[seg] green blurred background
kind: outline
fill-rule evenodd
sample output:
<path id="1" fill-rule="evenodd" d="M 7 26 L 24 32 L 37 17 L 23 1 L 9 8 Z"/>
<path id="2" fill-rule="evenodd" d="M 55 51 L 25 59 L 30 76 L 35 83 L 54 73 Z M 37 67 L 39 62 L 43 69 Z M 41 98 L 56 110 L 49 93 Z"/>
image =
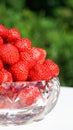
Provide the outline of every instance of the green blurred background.
<path id="1" fill-rule="evenodd" d="M 22 37 L 27 37 L 31 39 L 32 43 L 33 46 L 37 46 L 46 49 L 47 53 L 47 58 L 49 58 L 56 62 L 59 65 L 60 69 L 60 75 L 59 77 L 61 82 L 61 86 L 68 86 L 73 87 L 73 0 L 10 0 L 0 0 L 0 24 L 2 24 L 9 28 L 14 27 L 16 27 L 20 32 Z"/>

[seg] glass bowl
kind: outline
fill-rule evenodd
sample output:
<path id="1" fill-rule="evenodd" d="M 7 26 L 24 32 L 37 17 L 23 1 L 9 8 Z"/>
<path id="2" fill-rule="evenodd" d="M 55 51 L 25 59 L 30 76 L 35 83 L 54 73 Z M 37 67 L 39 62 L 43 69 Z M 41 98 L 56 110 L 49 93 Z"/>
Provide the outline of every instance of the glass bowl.
<path id="1" fill-rule="evenodd" d="M 54 107 L 55 106 L 58 99 L 60 89 L 60 85 L 59 78 L 57 77 L 55 78 L 54 78 L 49 81 L 40 81 L 24 82 L 14 82 L 10 83 L 6 82 L 7 83 L 2 83 L 0 86 L 0 125 L 11 125 L 9 124 L 18 125 L 30 123 L 35 121 L 39 121 L 45 117 Z M 26 98 L 21 98 L 21 96 L 20 96 L 23 91 L 25 91 L 26 86 L 28 89 L 31 86 L 38 88 L 39 92 L 40 92 L 40 96 L 37 96 L 39 97 L 35 99 L 37 100 L 32 100 L 33 96 L 32 96 L 29 98 L 29 102 L 25 106 Z M 32 91 L 31 93 L 30 91 L 30 95 L 32 95 Z M 32 101 L 34 102 L 31 102 Z"/>

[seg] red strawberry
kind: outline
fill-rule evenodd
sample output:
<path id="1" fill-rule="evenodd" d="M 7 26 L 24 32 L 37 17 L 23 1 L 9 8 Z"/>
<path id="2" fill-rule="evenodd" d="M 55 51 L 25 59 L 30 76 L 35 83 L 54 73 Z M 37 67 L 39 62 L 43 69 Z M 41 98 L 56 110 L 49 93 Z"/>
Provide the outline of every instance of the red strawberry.
<path id="1" fill-rule="evenodd" d="M 3 64 L 1 59 L 0 62 L 0 71 L 3 67 Z"/>
<path id="2" fill-rule="evenodd" d="M 45 50 L 40 48 L 33 47 L 30 49 L 28 49 L 23 52 L 20 53 L 20 56 L 21 60 L 25 61 L 29 66 L 29 68 L 33 68 L 31 67 L 33 66 L 37 63 L 41 63 L 40 64 L 44 62 L 46 55 L 46 51 Z"/>
<path id="3" fill-rule="evenodd" d="M 1 108 L 10 109 L 16 109 L 20 108 L 20 106 L 19 102 L 11 102 L 8 100 L 9 101 L 5 102 L 4 106 L 1 106 Z"/>
<path id="4" fill-rule="evenodd" d="M 32 57 L 36 64 L 37 63 L 43 63 L 46 57 L 46 51 L 44 49 L 40 48 L 32 47 L 32 51 L 33 57 Z"/>
<path id="5" fill-rule="evenodd" d="M 31 48 L 31 41 L 30 40 L 26 38 L 21 38 L 23 39 L 19 39 L 19 40 L 15 42 L 15 46 L 17 47 L 20 52 L 23 51 L 28 48 Z"/>
<path id="6" fill-rule="evenodd" d="M 34 60 L 32 58 L 33 55 L 32 54 L 31 49 L 29 50 L 30 49 L 26 50 L 25 51 L 20 53 L 20 57 L 22 61 L 23 60 L 28 66 L 30 68 L 35 64 Z"/>
<path id="7" fill-rule="evenodd" d="M 12 74 L 15 82 L 16 81 L 25 81 L 27 79 L 28 73 L 28 68 L 23 61 L 20 61 L 15 64 L 11 66 L 10 71 Z"/>
<path id="8" fill-rule="evenodd" d="M 32 81 L 43 80 L 49 80 L 53 77 L 48 67 L 47 67 L 43 64 L 38 64 L 34 66 L 30 69 L 28 78 L 30 78 L 28 79 Z"/>
<path id="9" fill-rule="evenodd" d="M 3 62 L 7 63 L 7 64 L 11 65 L 15 63 L 19 60 L 19 53 L 16 47 L 11 44 L 7 43 L 8 44 L 4 44 L 0 49 L 0 56 Z"/>
<path id="10" fill-rule="evenodd" d="M 20 39 L 20 35 L 19 31 L 15 28 L 11 28 L 8 33 L 8 41 L 11 42 L 15 41 L 19 39 Z"/>
<path id="11" fill-rule="evenodd" d="M 0 24 L 0 36 L 5 39 L 6 38 L 8 37 L 8 29 L 4 26 Z"/>
<path id="12" fill-rule="evenodd" d="M 25 90 L 20 91 L 19 97 L 22 105 L 25 106 L 29 106 L 36 102 L 38 99 L 39 98 L 42 96 L 41 93 L 37 87 L 32 86 L 28 86 L 23 89 Z"/>
<path id="13" fill-rule="evenodd" d="M 0 83 L 5 82 L 12 82 L 12 76 L 10 72 L 4 69 L 0 70 Z"/>
<path id="14" fill-rule="evenodd" d="M 0 39 L 0 48 L 3 44 L 3 40 L 1 36 Z"/>
<path id="15" fill-rule="evenodd" d="M 5 108 L 5 104 L 4 103 L 0 103 L 0 109 L 1 109 Z"/>
<path id="16" fill-rule="evenodd" d="M 53 77 L 55 77 L 59 75 L 59 69 L 58 65 L 51 60 L 50 59 L 46 59 L 48 60 L 45 60 L 44 65 L 47 67 L 45 68 L 49 68 L 51 72 Z"/>
<path id="17" fill-rule="evenodd" d="M 19 93 L 19 89 L 17 88 L 15 87 L 17 86 L 11 86 L 7 91 L 7 92 L 8 97 L 12 100 L 13 99 L 14 101 L 17 97 Z"/>
<path id="18" fill-rule="evenodd" d="M 5 96 L 6 94 L 6 90 L 1 84 L 0 87 L 0 95 L 1 95 Z"/>

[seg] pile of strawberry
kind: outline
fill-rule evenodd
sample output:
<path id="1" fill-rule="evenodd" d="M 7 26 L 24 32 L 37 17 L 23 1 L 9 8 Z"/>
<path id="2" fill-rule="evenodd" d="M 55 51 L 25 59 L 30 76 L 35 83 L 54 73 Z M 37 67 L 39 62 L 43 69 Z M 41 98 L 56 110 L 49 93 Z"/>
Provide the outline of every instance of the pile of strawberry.
<path id="1" fill-rule="evenodd" d="M 58 76 L 59 72 L 59 68 L 52 60 L 48 59 L 46 59 L 46 51 L 44 49 L 40 48 L 34 47 L 31 45 L 31 41 L 27 38 L 23 38 L 21 37 L 19 32 L 16 28 L 12 28 L 8 30 L 5 26 L 1 25 L 0 26 L 0 85 L 2 82 L 23 81 L 27 81 L 44 80 L 49 80 L 53 78 L 54 77 Z"/>
<path id="2" fill-rule="evenodd" d="M 33 47 L 30 40 L 27 38 L 22 38 L 19 31 L 15 28 L 7 29 L 5 26 L 1 25 L 0 26 L 0 95 L 4 95 L 4 92 L 7 91 L 1 84 L 4 82 L 18 82 L 23 81 L 21 82 L 28 81 L 32 81 L 45 80 L 49 80 L 53 78 L 53 77 L 57 77 L 59 74 L 59 69 L 58 65 L 51 60 L 50 59 L 46 59 L 46 52 L 45 50 L 41 48 Z M 28 87 L 24 87 L 26 88 L 22 91 L 21 91 L 19 95 L 21 102 L 24 102 L 25 106 L 28 106 L 35 102 L 38 97 L 42 95 L 41 94 L 38 88 L 39 87 L 29 86 Z M 14 91 L 13 94 L 15 91 L 15 87 L 12 89 L 9 88 L 7 93 L 9 97 L 10 94 L 11 96 L 12 91 Z M 0 108 L 6 107 L 5 106 L 5 102 L 4 104 L 0 104 Z M 7 101 L 6 106 L 8 103 Z"/>

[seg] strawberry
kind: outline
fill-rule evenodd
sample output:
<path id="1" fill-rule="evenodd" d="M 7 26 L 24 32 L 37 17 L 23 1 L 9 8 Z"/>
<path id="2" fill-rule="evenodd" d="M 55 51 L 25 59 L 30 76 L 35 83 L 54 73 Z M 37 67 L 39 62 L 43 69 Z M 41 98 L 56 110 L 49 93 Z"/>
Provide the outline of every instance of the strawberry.
<path id="1" fill-rule="evenodd" d="M 28 86 L 23 89 L 25 90 L 20 91 L 19 97 L 22 105 L 25 106 L 29 106 L 36 102 L 38 98 L 40 98 L 42 96 L 41 93 L 37 87 L 33 86 Z"/>
<path id="2" fill-rule="evenodd" d="M 5 108 L 5 104 L 4 103 L 0 103 L 0 109 L 1 109 Z"/>
<path id="3" fill-rule="evenodd" d="M 35 63 L 33 59 L 32 58 L 33 54 L 32 56 L 31 49 L 28 49 L 26 50 L 25 51 L 20 53 L 20 59 L 24 61 L 28 66 L 29 68 L 33 68 L 32 67 Z"/>
<path id="4" fill-rule="evenodd" d="M 32 59 L 36 62 L 34 63 L 43 63 L 46 57 L 46 51 L 44 49 L 40 48 L 32 47 L 32 51 L 31 49 L 33 55 Z"/>
<path id="5" fill-rule="evenodd" d="M 10 69 L 9 69 L 12 74 L 14 81 L 23 81 L 27 80 L 28 72 L 28 68 L 26 64 L 24 63 L 26 62 L 20 61 L 10 67 Z"/>
<path id="6" fill-rule="evenodd" d="M 3 44 L 3 40 L 1 36 L 0 39 L 0 48 Z"/>
<path id="7" fill-rule="evenodd" d="M 15 100 L 17 98 L 19 91 L 16 87 L 17 86 L 10 86 L 9 90 L 8 88 L 7 91 L 7 95 L 10 99 L 14 99 Z"/>
<path id="8" fill-rule="evenodd" d="M 45 80 L 49 80 L 53 77 L 49 68 L 43 64 L 38 64 L 34 66 L 30 69 L 28 79 L 32 81 Z"/>
<path id="9" fill-rule="evenodd" d="M 6 38 L 8 37 L 8 29 L 4 26 L 0 24 L 0 36 L 5 39 Z"/>
<path id="10" fill-rule="evenodd" d="M 0 71 L 3 67 L 3 64 L 1 59 L 0 62 Z"/>
<path id="11" fill-rule="evenodd" d="M 51 60 L 50 59 L 46 59 L 44 63 L 45 66 L 50 69 L 51 72 L 53 77 L 55 77 L 59 75 L 59 69 L 58 65 Z"/>
<path id="12" fill-rule="evenodd" d="M 0 95 L 1 95 L 5 96 L 6 94 L 6 90 L 1 84 L 0 87 Z"/>
<path id="13" fill-rule="evenodd" d="M 20 35 L 19 31 L 15 28 L 11 28 L 8 33 L 8 41 L 11 42 L 15 41 L 19 39 L 20 39 Z"/>
<path id="14" fill-rule="evenodd" d="M 23 51 L 28 48 L 30 49 L 31 47 L 31 41 L 29 39 L 25 38 L 22 38 L 20 39 L 15 42 L 15 46 L 17 47 L 20 52 Z"/>
<path id="15" fill-rule="evenodd" d="M 12 82 L 12 76 L 10 72 L 4 69 L 0 70 L 0 83 L 5 82 Z"/>
<path id="16" fill-rule="evenodd" d="M 46 55 L 46 51 L 45 50 L 40 48 L 33 47 L 30 49 L 28 49 L 23 52 L 20 53 L 20 56 L 21 60 L 25 61 L 29 66 L 29 68 L 33 68 L 31 67 L 33 66 L 37 63 L 41 64 L 42 63 L 44 62 Z"/>
<path id="17" fill-rule="evenodd" d="M 10 65 L 14 64 L 15 63 L 19 60 L 19 53 L 16 47 L 13 45 L 9 43 L 5 44 L 0 48 L 0 57 L 2 60 L 4 62 Z"/>
<path id="18" fill-rule="evenodd" d="M 10 102 L 8 99 L 7 103 L 6 101 L 3 107 L 2 105 L 1 108 L 10 109 L 16 109 L 20 108 L 20 106 L 19 102 L 13 102 L 15 101 Z"/>

